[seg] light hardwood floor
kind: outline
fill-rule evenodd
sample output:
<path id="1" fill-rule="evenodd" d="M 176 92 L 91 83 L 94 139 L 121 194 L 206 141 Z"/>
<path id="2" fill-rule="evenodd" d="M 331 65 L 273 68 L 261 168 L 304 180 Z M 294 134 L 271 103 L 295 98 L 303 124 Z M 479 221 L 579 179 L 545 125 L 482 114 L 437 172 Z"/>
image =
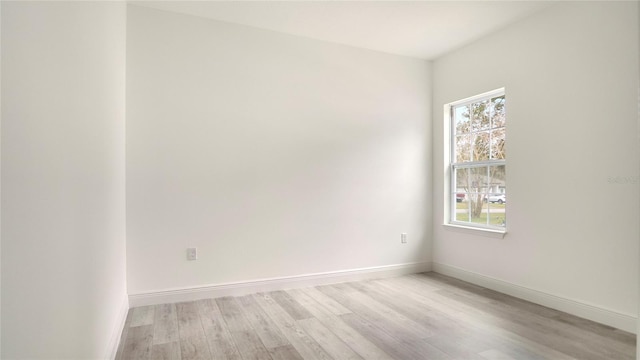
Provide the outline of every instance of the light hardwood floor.
<path id="1" fill-rule="evenodd" d="M 183 359 L 461 359 L 635 359 L 635 335 L 550 309 L 435 273 L 425 273 L 399 277 L 256 294 L 238 297 L 227 297 L 189 302 L 132 308 L 129 312 L 116 359 Z"/>

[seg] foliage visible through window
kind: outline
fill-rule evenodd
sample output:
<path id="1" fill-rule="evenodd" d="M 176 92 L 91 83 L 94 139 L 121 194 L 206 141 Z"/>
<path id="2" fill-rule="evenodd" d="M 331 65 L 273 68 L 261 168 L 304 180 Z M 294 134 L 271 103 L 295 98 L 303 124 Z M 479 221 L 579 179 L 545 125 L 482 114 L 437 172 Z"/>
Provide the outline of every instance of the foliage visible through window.
<path id="1" fill-rule="evenodd" d="M 451 183 L 451 223 L 478 227 L 503 229 L 506 225 L 506 165 L 505 138 L 506 111 L 504 90 L 451 105 L 451 155 L 450 159 Z"/>

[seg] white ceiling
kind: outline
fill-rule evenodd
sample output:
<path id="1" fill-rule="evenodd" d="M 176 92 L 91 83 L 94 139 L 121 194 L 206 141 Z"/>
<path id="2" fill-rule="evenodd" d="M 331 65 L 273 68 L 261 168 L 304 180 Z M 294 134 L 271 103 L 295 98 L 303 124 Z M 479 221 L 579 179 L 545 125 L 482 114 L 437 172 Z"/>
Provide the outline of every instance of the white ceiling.
<path id="1" fill-rule="evenodd" d="M 418 58 L 433 59 L 554 4 L 547 1 L 130 1 L 135 4 L 186 14 L 193 15 L 316 39 Z"/>

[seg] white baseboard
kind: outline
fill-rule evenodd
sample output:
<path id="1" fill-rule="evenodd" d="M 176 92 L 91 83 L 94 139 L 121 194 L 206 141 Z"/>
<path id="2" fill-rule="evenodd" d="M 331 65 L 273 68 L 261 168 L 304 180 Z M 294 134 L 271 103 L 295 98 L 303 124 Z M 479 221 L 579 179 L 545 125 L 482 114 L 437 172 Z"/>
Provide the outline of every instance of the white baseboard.
<path id="1" fill-rule="evenodd" d="M 127 296 L 125 296 L 122 304 L 119 310 L 117 320 L 110 339 L 107 349 L 107 353 L 104 359 L 115 359 L 120 342 L 126 319 L 129 308 L 129 301 Z"/>
<path id="2" fill-rule="evenodd" d="M 138 293 L 129 295 L 129 306 L 134 307 L 188 301 L 226 296 L 239 296 L 258 292 L 271 291 L 314 286 L 333 283 L 388 277 L 431 271 L 431 262 L 420 262 L 355 269 L 311 274 L 307 274 L 274 278 L 261 279 L 230 283 L 216 284 L 203 286 Z"/>
<path id="3" fill-rule="evenodd" d="M 637 318 L 633 316 L 616 312 L 611 310 L 554 295 L 518 285 L 455 267 L 439 263 L 432 263 L 432 271 L 455 278 L 528 301 L 600 323 L 632 333 L 637 333 Z"/>

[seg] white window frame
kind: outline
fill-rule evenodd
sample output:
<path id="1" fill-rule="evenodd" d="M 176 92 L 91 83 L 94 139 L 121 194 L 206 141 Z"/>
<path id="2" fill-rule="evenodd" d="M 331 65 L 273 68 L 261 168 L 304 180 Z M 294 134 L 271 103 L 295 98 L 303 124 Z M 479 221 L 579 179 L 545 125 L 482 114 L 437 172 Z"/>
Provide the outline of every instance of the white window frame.
<path id="1" fill-rule="evenodd" d="M 445 136 L 445 200 L 445 207 L 444 225 L 449 229 L 466 233 L 476 234 L 494 237 L 503 237 L 506 233 L 506 226 L 496 226 L 485 224 L 457 221 L 455 220 L 456 204 L 457 184 L 455 176 L 455 169 L 485 167 L 500 165 L 504 165 L 506 170 L 507 164 L 507 159 L 493 159 L 481 161 L 471 161 L 460 163 L 455 162 L 455 122 L 453 111 L 455 107 L 473 104 L 483 100 L 505 95 L 505 88 L 501 88 L 447 104 L 444 106 Z"/>

